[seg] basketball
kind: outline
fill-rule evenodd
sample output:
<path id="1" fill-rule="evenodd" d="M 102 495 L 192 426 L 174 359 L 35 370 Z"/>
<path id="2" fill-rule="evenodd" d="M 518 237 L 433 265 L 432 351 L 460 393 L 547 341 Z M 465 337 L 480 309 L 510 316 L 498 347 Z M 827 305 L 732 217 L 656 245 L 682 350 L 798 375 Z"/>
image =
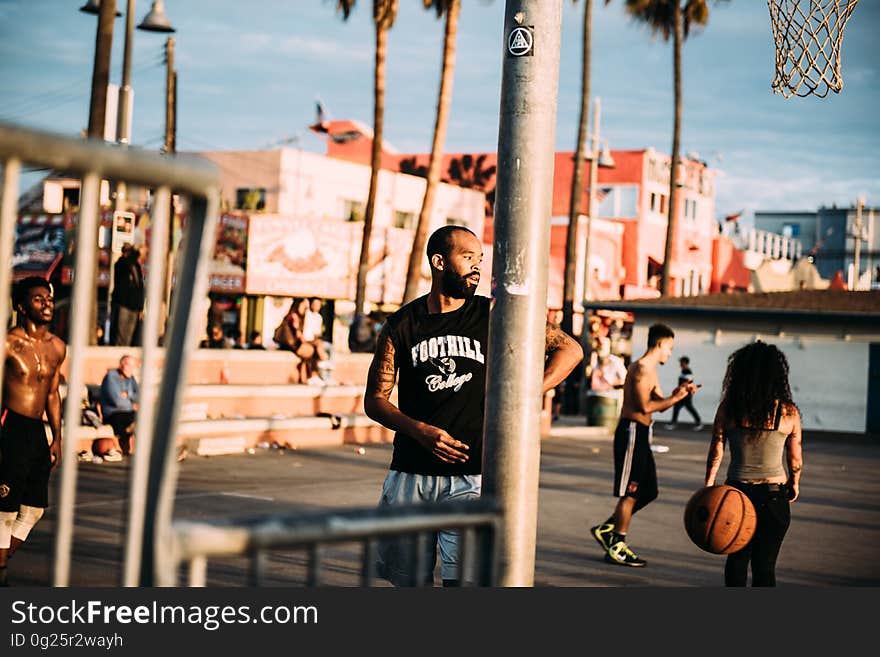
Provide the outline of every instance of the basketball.
<path id="1" fill-rule="evenodd" d="M 113 449 L 117 449 L 116 444 L 116 438 L 98 438 L 93 441 L 93 454 L 103 455 Z"/>
<path id="2" fill-rule="evenodd" d="M 684 521 L 686 532 L 693 543 L 703 550 L 715 554 L 730 554 L 743 548 L 752 538 L 756 524 L 756 515 L 752 503 L 744 493 L 730 485 L 717 485 L 701 488 L 692 495 L 685 508 Z"/>

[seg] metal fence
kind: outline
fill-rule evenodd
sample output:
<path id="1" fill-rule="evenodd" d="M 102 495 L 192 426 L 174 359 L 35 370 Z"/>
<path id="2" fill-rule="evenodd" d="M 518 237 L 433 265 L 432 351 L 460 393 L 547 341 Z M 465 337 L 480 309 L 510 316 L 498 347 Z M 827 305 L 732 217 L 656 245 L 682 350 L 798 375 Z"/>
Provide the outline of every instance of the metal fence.
<path id="1" fill-rule="evenodd" d="M 459 580 L 462 586 L 496 586 L 498 581 L 497 554 L 501 515 L 495 504 L 486 499 L 464 502 L 384 507 L 305 515 L 278 515 L 222 523 L 178 522 L 173 525 L 172 566 L 161 574 L 160 585 L 176 586 L 179 573 L 184 569 L 189 586 L 206 586 L 208 558 L 246 556 L 249 560 L 249 585 L 262 586 L 267 574 L 267 554 L 273 550 L 304 549 L 308 555 L 306 586 L 324 585 L 322 552 L 331 544 L 359 543 L 361 547 L 359 584 L 366 587 L 373 585 L 376 569 L 377 547 L 383 542 L 395 541 L 398 555 L 409 565 L 410 580 L 394 583 L 405 586 L 432 586 L 434 565 L 428 536 L 442 529 L 459 529 Z"/>
<path id="2" fill-rule="evenodd" d="M 77 227 L 70 328 L 67 338 L 69 360 L 67 394 L 63 412 L 62 457 L 53 568 L 53 586 L 69 585 L 77 472 L 75 431 L 80 413 L 84 360 L 93 327 L 91 309 L 97 301 L 94 272 L 96 267 L 100 181 L 114 180 L 153 189 L 148 267 L 151 272 L 166 271 L 172 191 L 190 196 L 191 211 L 175 270 L 177 279 L 169 315 L 170 326 L 165 338 L 165 358 L 162 373 L 153 365 L 159 354 L 158 343 L 165 278 L 154 274 L 147 279 L 141 382 L 143 393 L 139 406 L 136 434 L 138 449 L 133 459 L 122 585 L 152 585 L 165 554 L 158 546 L 168 543 L 177 473 L 174 455 L 181 398 L 186 379 L 190 350 L 195 342 L 195 323 L 190 321 L 190 307 L 207 293 L 207 264 L 211 253 L 219 201 L 220 178 L 215 166 L 198 158 L 182 156 L 169 157 L 129 147 L 121 147 L 96 140 L 79 140 L 0 123 L 0 162 L 3 166 L 2 195 L 0 202 L 0 259 L 12 263 L 21 168 L 25 165 L 82 177 Z M 2 375 L 9 308 L 7 303 L 0 303 L 0 379 Z M 12 281 L 12 267 L 0 267 L 0 291 L 9 292 Z"/>
<path id="3" fill-rule="evenodd" d="M 0 122 L 0 164 L 2 168 L 2 195 L 0 199 L 0 260 L 12 263 L 22 165 L 51 170 L 81 178 L 68 349 L 69 365 L 63 416 L 72 420 L 62 424 L 62 457 L 52 573 L 53 586 L 69 586 L 73 540 L 77 469 L 75 434 L 79 420 L 85 356 L 93 328 L 91 308 L 97 303 L 95 280 L 100 186 L 103 179 L 139 185 L 153 190 L 148 272 L 164 272 L 167 265 L 172 192 L 189 196 L 191 209 L 174 269 L 176 280 L 172 297 L 161 372 L 158 367 L 161 308 L 165 291 L 165 276 L 149 275 L 147 281 L 139 409 L 129 495 L 122 580 L 123 586 L 175 586 L 181 563 L 188 563 L 190 586 L 205 586 L 208 557 L 246 555 L 251 559 L 251 584 L 263 582 L 267 550 L 302 547 L 309 552 L 308 585 L 322 584 L 322 548 L 328 544 L 354 541 L 362 544 L 361 584 L 373 584 L 375 551 L 380 540 L 401 540 L 408 544 L 417 584 L 424 583 L 434 567 L 425 550 L 429 534 L 444 529 L 461 529 L 460 579 L 465 585 L 492 586 L 498 582 L 497 557 L 500 511 L 487 499 L 460 504 L 425 505 L 324 513 L 316 516 L 278 516 L 217 523 L 171 523 L 179 463 L 176 456 L 178 421 L 191 350 L 197 341 L 191 310 L 207 293 L 207 264 L 211 257 L 218 211 L 220 180 L 216 167 L 202 159 L 178 155 L 171 157 L 94 140 L 81 140 L 36 131 Z M 0 302 L 0 381 L 3 375 L 9 303 Z M 8 293 L 12 284 L 12 266 L 0 267 L 0 291 Z"/>

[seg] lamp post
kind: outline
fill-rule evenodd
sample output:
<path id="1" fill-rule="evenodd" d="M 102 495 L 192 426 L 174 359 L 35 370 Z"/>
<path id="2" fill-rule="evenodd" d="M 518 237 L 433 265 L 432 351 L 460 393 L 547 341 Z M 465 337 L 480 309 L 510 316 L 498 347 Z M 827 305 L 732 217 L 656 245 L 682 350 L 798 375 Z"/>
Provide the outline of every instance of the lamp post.
<path id="1" fill-rule="evenodd" d="M 592 127 L 592 132 L 588 137 L 591 143 L 590 156 L 588 211 L 584 249 L 583 296 L 584 300 L 590 299 L 591 295 L 589 287 L 590 272 L 589 268 L 591 224 L 596 212 L 596 199 L 598 171 L 598 167 L 609 168 L 615 167 L 615 163 L 607 146 L 607 141 L 600 137 L 599 131 L 601 110 L 601 100 L 597 96 L 594 100 Z M 600 143 L 605 144 L 600 150 Z"/>
<path id="2" fill-rule="evenodd" d="M 126 145 L 130 144 L 131 136 L 131 116 L 133 96 L 131 85 L 131 59 L 132 37 L 134 26 L 135 0 L 127 0 L 125 41 L 124 46 L 122 81 L 119 91 L 118 114 L 116 141 L 121 144 Z M 175 32 L 164 12 L 164 3 L 159 0 L 152 3 L 151 10 L 138 26 L 138 30 L 157 32 Z M 126 194 L 125 182 L 121 181 L 117 184 L 115 205 L 117 210 L 124 209 Z"/>
<path id="3" fill-rule="evenodd" d="M 854 239 L 854 265 L 853 278 L 851 288 L 853 290 L 858 290 L 860 282 L 860 256 L 861 242 L 864 238 L 863 233 L 864 228 L 862 220 L 862 212 L 865 202 L 865 198 L 861 196 L 857 198 L 856 219 L 852 226 L 851 234 Z"/>
<path id="4" fill-rule="evenodd" d="M 598 180 L 598 170 L 599 166 L 609 168 L 614 167 L 615 163 L 607 146 L 607 141 L 601 138 L 599 130 L 601 111 L 601 100 L 597 96 L 594 100 L 592 120 L 592 130 L 588 137 L 590 141 L 590 157 L 588 207 L 588 211 L 584 244 L 583 273 L 583 319 L 581 331 L 581 345 L 586 359 L 589 359 L 592 352 L 590 340 L 587 301 L 591 298 L 590 283 L 590 250 L 591 224 L 596 212 L 596 200 Z M 583 365 L 579 368 L 582 374 L 580 385 L 580 411 L 586 413 L 587 392 L 589 388 L 589 380 L 586 375 L 587 366 Z M 600 149 L 600 143 L 605 145 Z"/>

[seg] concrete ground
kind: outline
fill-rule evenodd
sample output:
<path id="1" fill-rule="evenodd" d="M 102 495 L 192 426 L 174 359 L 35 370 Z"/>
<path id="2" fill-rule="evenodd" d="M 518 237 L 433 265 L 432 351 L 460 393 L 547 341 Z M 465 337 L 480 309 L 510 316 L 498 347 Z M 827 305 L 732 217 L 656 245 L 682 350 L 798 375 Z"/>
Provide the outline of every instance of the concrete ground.
<path id="1" fill-rule="evenodd" d="M 659 421 L 654 443 L 668 446 L 668 452 L 656 454 L 661 497 L 635 517 L 630 532 L 630 546 L 649 563 L 646 568 L 634 569 L 607 564 L 587 529 L 608 516 L 615 502 L 611 495 L 612 452 L 610 435 L 602 429 L 583 426 L 583 417 L 562 417 L 542 446 L 535 587 L 710 587 L 721 586 L 724 557 L 702 552 L 691 543 L 683 528 L 683 509 L 690 495 L 702 485 L 709 431 L 695 432 L 685 425 L 675 431 L 664 431 Z M 855 436 L 806 435 L 804 439 L 805 464 L 800 498 L 792 507 L 792 524 L 779 556 L 777 576 L 779 586 L 880 586 L 880 477 L 880 443 Z M 363 453 L 350 446 L 302 450 L 259 449 L 253 454 L 189 458 L 182 463 L 175 509 L 176 519 L 204 519 L 375 506 L 391 453 L 391 445 L 367 445 Z M 79 465 L 72 586 L 117 586 L 120 580 L 129 462 Z M 54 513 L 51 508 L 10 564 L 10 581 L 15 586 L 46 586 L 50 581 Z M 327 549 L 324 575 L 327 586 L 359 586 L 359 546 L 347 545 Z M 276 552 L 269 555 L 267 586 L 304 586 L 307 556 L 303 551 Z M 208 562 L 209 586 L 246 586 L 246 559 L 221 559 Z M 53 481 L 52 501 L 56 499 L 57 479 Z"/>

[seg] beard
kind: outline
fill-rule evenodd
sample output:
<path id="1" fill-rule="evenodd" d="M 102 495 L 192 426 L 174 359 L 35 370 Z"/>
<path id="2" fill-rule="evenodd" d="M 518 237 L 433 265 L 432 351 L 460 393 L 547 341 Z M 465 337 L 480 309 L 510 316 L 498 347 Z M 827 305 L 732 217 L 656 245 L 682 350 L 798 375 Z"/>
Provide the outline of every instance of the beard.
<path id="1" fill-rule="evenodd" d="M 441 286 L 443 294 L 449 297 L 459 299 L 467 299 L 473 296 L 477 287 L 476 283 L 473 283 L 468 279 L 475 274 L 471 273 L 466 276 L 460 276 L 448 269 L 444 269 L 442 273 Z"/>

